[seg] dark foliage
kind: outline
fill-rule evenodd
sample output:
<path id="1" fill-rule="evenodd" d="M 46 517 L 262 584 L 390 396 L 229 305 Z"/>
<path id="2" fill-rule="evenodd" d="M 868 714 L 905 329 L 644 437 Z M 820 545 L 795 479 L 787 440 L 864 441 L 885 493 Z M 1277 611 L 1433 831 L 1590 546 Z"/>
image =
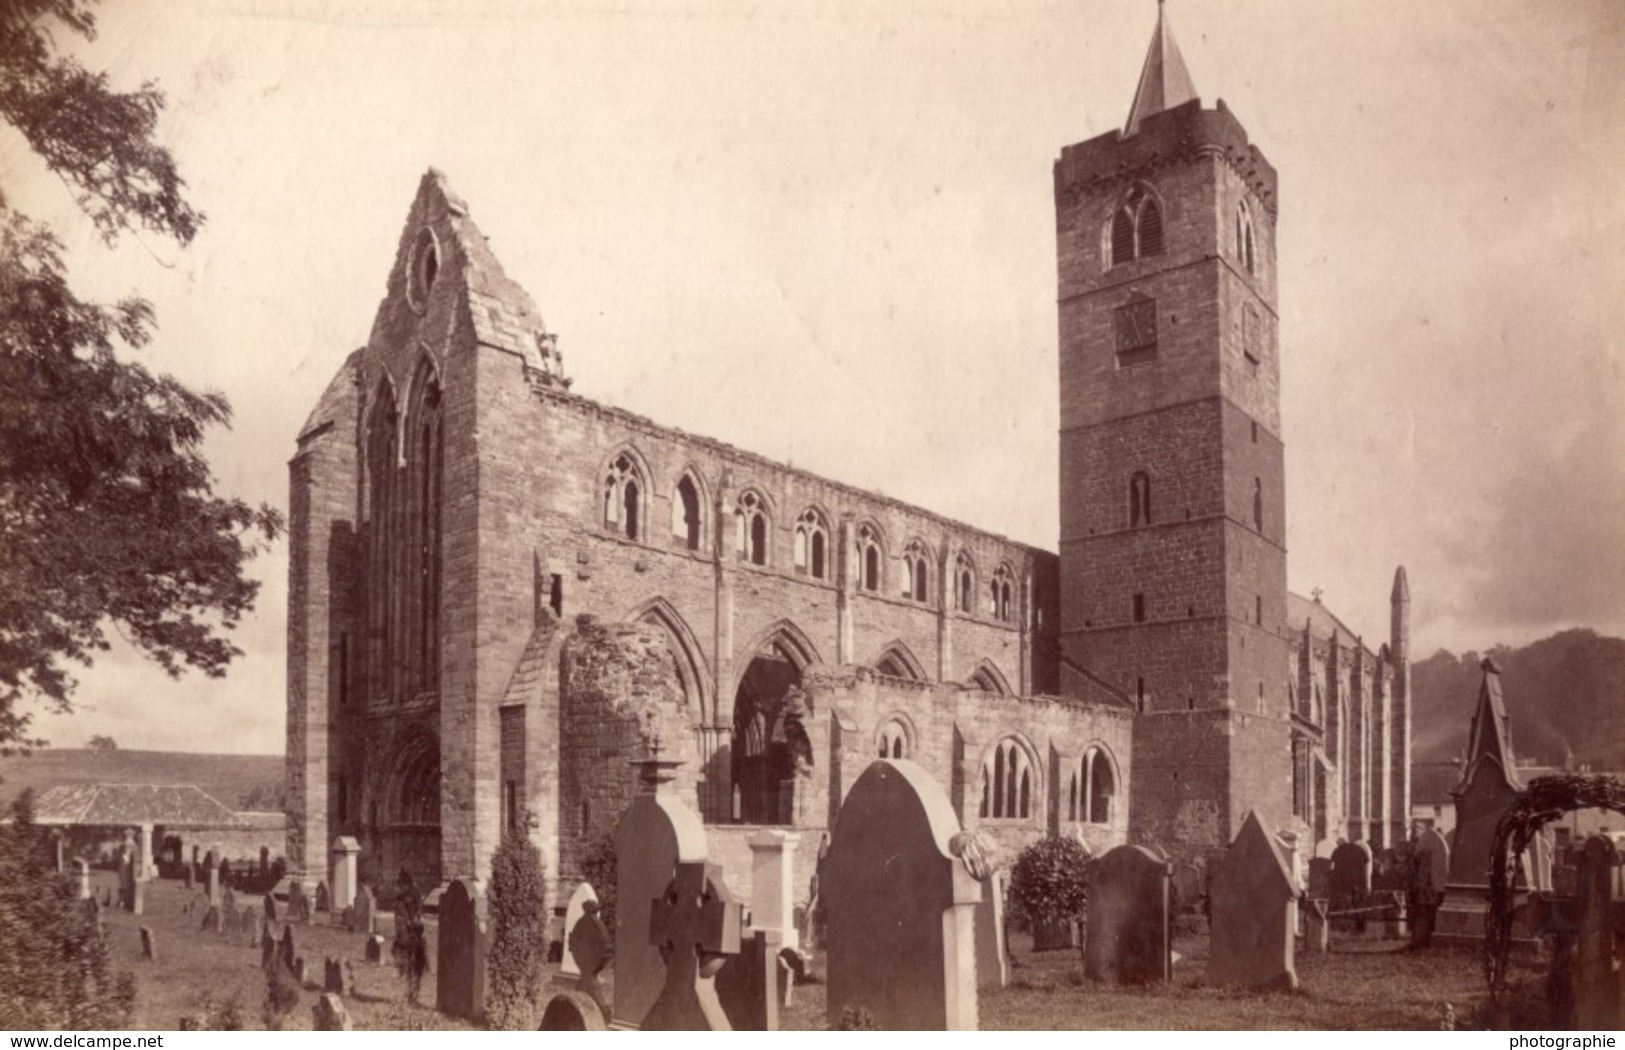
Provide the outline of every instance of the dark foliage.
<path id="1" fill-rule="evenodd" d="M 848 1005 L 843 1008 L 841 1016 L 834 1029 L 841 1031 L 876 1031 L 881 1030 L 879 1025 L 867 1007 Z"/>
<path id="2" fill-rule="evenodd" d="M 86 664 L 108 647 L 107 624 L 173 675 L 190 666 L 217 677 L 240 652 L 225 637 L 252 607 L 259 585 L 242 574 L 248 561 L 282 530 L 282 517 L 271 508 L 218 497 L 200 446 L 209 427 L 230 423 L 230 406 L 218 392 L 195 392 L 124 357 L 150 342 L 154 319 L 150 305 L 134 297 L 109 306 L 81 301 L 69 287 L 59 239 L 0 200 L 0 580 L 0 750 L 33 745 L 19 701 L 32 696 L 61 711 L 69 710 L 74 683 L 62 663 Z M 190 242 L 203 219 L 185 202 L 173 158 L 152 140 L 164 96 L 150 83 L 129 94 L 113 91 L 106 78 L 54 53 L 53 28 L 91 38 L 96 28 L 89 0 L 11 0 L 0 15 L 0 118 L 20 132 L 49 169 L 60 177 L 107 242 L 138 228 Z"/>
<path id="3" fill-rule="evenodd" d="M 491 936 L 487 957 L 487 1019 L 493 1027 L 503 1030 L 535 1030 L 547 953 L 547 889 L 540 851 L 524 835 L 506 835 L 493 856 L 488 902 Z"/>
<path id="4" fill-rule="evenodd" d="M 1048 836 L 1029 845 L 1020 852 L 1011 873 L 1009 883 L 1009 904 L 1012 919 L 1024 923 L 1030 928 L 1081 920 L 1086 914 L 1092 860 L 1082 843 L 1072 837 Z"/>
<path id="5" fill-rule="evenodd" d="M 612 835 L 605 834 L 593 845 L 583 862 L 583 875 L 593 889 L 601 906 L 599 916 L 613 938 L 616 926 L 616 897 L 617 865 L 615 843 Z"/>
<path id="6" fill-rule="evenodd" d="M 397 879 L 393 905 L 399 930 L 392 946 L 392 954 L 397 970 L 406 982 L 409 1002 L 417 1004 L 424 976 L 429 972 L 425 926 L 421 914 L 422 896 L 409 872 L 403 869 Z"/>
<path id="7" fill-rule="evenodd" d="M 274 964 L 265 968 L 266 991 L 262 1006 L 262 1018 L 268 1030 L 280 1030 L 286 1019 L 299 1004 L 300 996 L 300 987 L 293 975 L 285 966 Z"/>
<path id="8" fill-rule="evenodd" d="M 135 1003 L 135 983 L 131 973 L 116 973 L 97 918 L 78 901 L 76 884 L 55 872 L 52 851 L 44 832 L 32 822 L 32 794 L 24 792 L 11 806 L 11 823 L 0 825 L 0 946 L 0 1019 L 12 1030 L 117 1029 L 127 1026 Z"/>
<path id="9" fill-rule="evenodd" d="M 1512 880 L 1517 861 L 1543 827 L 1567 813 L 1586 808 L 1602 808 L 1625 815 L 1625 782 L 1613 776 L 1569 774 L 1539 777 L 1515 797 L 1498 821 L 1490 861 L 1490 905 L 1485 917 L 1484 968 L 1492 1000 L 1503 1000 L 1507 988 L 1508 958 L 1511 946 L 1514 915 Z"/>

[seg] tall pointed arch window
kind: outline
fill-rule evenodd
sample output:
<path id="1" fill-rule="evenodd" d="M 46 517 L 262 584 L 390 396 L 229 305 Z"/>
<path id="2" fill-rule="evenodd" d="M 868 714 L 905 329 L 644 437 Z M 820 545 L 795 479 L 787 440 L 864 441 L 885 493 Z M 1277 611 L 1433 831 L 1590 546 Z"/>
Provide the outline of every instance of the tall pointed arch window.
<path id="1" fill-rule="evenodd" d="M 405 577 L 403 562 L 404 544 L 398 542 L 401 498 L 398 473 L 400 417 L 393 388 L 387 381 L 380 383 L 367 419 L 366 434 L 367 501 L 366 650 L 366 688 L 374 695 L 391 696 L 395 685 L 397 630 L 395 614 L 400 605 L 399 584 Z"/>
<path id="2" fill-rule="evenodd" d="M 918 540 L 911 540 L 904 550 L 903 559 L 905 570 L 902 593 L 903 597 L 922 602 L 926 601 L 929 595 L 928 578 L 929 555 L 923 543 Z"/>
<path id="3" fill-rule="evenodd" d="M 989 615 L 1000 621 L 1011 622 L 1014 618 L 1014 575 L 1008 566 L 1002 565 L 995 570 L 989 585 Z"/>
<path id="4" fill-rule="evenodd" d="M 441 394 L 438 379 L 431 367 L 424 365 L 415 379 L 408 439 L 407 458 L 410 512 L 408 551 L 417 585 L 411 608 L 410 662 L 414 685 L 421 690 L 438 685 L 441 588 L 443 452 Z"/>
<path id="5" fill-rule="evenodd" d="M 874 592 L 879 591 L 881 584 L 881 568 L 882 550 L 878 531 L 871 525 L 865 524 L 858 527 L 856 540 L 857 572 L 859 587 L 864 590 Z"/>
<path id="6" fill-rule="evenodd" d="M 1072 773 L 1068 801 L 1068 820 L 1101 825 L 1113 824 L 1116 814 L 1115 801 L 1118 779 L 1112 758 L 1101 746 L 1093 746 L 1087 749 L 1082 760 Z"/>
<path id="7" fill-rule="evenodd" d="M 956 556 L 955 568 L 956 594 L 956 609 L 963 613 L 973 612 L 975 590 L 974 569 L 970 560 L 963 552 Z"/>
<path id="8" fill-rule="evenodd" d="M 1252 217 L 1248 203 L 1244 200 L 1238 203 L 1236 214 L 1236 229 L 1235 252 L 1237 259 L 1248 273 L 1256 273 L 1255 239 Z"/>
<path id="9" fill-rule="evenodd" d="M 828 527 L 821 513 L 814 508 L 808 508 L 797 518 L 794 536 L 794 569 L 798 572 L 820 580 L 827 578 Z"/>
<path id="10" fill-rule="evenodd" d="M 1005 737 L 999 741 L 982 763 L 982 793 L 979 816 L 992 819 L 1028 819 L 1033 811 L 1033 795 L 1037 779 L 1036 771 L 1026 750 L 1015 737 Z"/>
<path id="11" fill-rule="evenodd" d="M 740 496 L 735 512 L 736 534 L 736 553 L 740 559 L 756 565 L 767 565 L 768 521 L 765 501 L 756 492 L 748 491 Z"/>
<path id="12" fill-rule="evenodd" d="M 672 539 L 687 550 L 696 551 L 701 550 L 703 530 L 703 505 L 698 484 L 692 475 L 686 472 L 677 484 L 672 503 Z"/>
<path id="13" fill-rule="evenodd" d="M 1143 185 L 1136 185 L 1129 193 L 1113 214 L 1110 224 L 1108 237 L 1109 255 L 1108 269 L 1135 260 L 1163 254 L 1165 250 L 1162 208 L 1156 196 Z"/>
<path id="14" fill-rule="evenodd" d="M 603 491 L 604 526 L 633 540 L 642 539 L 643 498 L 646 490 L 645 483 L 631 454 L 623 452 L 615 457 L 606 473 Z"/>

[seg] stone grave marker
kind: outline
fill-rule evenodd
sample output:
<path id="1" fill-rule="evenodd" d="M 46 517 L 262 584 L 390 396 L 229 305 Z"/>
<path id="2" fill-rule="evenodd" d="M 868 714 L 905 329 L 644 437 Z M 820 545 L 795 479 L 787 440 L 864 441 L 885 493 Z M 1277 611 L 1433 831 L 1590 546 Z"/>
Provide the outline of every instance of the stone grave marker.
<path id="1" fill-rule="evenodd" d="M 294 959 L 293 972 L 295 980 L 301 985 L 305 984 L 306 974 L 306 961 L 302 955 Z"/>
<path id="2" fill-rule="evenodd" d="M 277 963 L 278 951 L 278 943 L 271 930 L 267 928 L 260 942 L 261 957 L 260 964 L 262 969 L 269 970 Z"/>
<path id="3" fill-rule="evenodd" d="M 94 894 L 91 883 L 90 870 L 88 862 L 82 859 L 76 859 L 74 863 L 78 882 L 78 899 L 93 899 Z"/>
<path id="4" fill-rule="evenodd" d="M 183 863 L 182 870 L 183 888 L 189 891 L 193 889 L 196 881 L 194 867 L 191 863 Z"/>
<path id="5" fill-rule="evenodd" d="M 1307 896 L 1312 899 L 1330 900 L 1332 883 L 1332 862 L 1330 858 L 1314 857 L 1308 861 L 1308 879 Z"/>
<path id="6" fill-rule="evenodd" d="M 269 847 L 262 845 L 259 851 L 259 859 L 258 874 L 259 878 L 264 879 L 268 876 L 270 867 L 269 858 Z"/>
<path id="7" fill-rule="evenodd" d="M 296 973 L 296 949 L 293 928 L 291 923 L 284 926 L 281 938 L 278 947 L 278 958 L 279 964 L 286 968 L 290 973 Z"/>
<path id="8" fill-rule="evenodd" d="M 1089 900 L 1089 924 L 1085 955 L 1085 972 L 1091 979 L 1121 984 L 1165 982 L 1171 978 L 1171 918 L 1169 908 L 1171 865 L 1143 847 L 1123 845 L 1108 851 L 1096 864 Z"/>
<path id="9" fill-rule="evenodd" d="M 364 944 L 364 959 L 368 962 L 383 964 L 384 959 L 384 952 L 386 945 L 386 941 L 382 934 L 373 934 L 368 936 Z"/>
<path id="10" fill-rule="evenodd" d="M 152 961 L 156 961 L 156 951 L 153 930 L 148 926 L 142 924 L 139 929 L 143 958 Z"/>
<path id="11" fill-rule="evenodd" d="M 319 881 L 315 887 L 313 909 L 315 913 L 326 913 L 331 914 L 331 905 L 329 889 L 326 881 Z"/>
<path id="12" fill-rule="evenodd" d="M 1329 951 L 1329 921 L 1328 916 L 1329 902 L 1322 898 L 1309 898 L 1307 902 L 1305 921 L 1306 947 L 1323 955 Z"/>
<path id="13" fill-rule="evenodd" d="M 342 1000 L 339 995 L 330 992 L 322 994 L 312 1007 L 312 1026 L 314 1031 L 351 1031 L 351 1021 Z"/>
<path id="14" fill-rule="evenodd" d="M 982 885 L 950 851 L 950 842 L 961 830 L 946 792 L 918 763 L 900 759 L 874 761 L 858 778 L 845 801 L 822 868 L 819 892 L 825 916 L 829 1022 L 837 1023 L 845 1006 L 867 1008 L 881 1028 L 891 1030 L 976 1030 L 975 911 Z"/>
<path id="15" fill-rule="evenodd" d="M 1616 942 L 1625 931 L 1625 916 L 1617 916 L 1613 900 L 1620 860 L 1619 852 L 1611 840 L 1603 835 L 1593 835 L 1584 844 L 1577 868 L 1575 961 L 1573 986 L 1575 1029 L 1581 1031 L 1606 1031 L 1619 1029 L 1625 1020 L 1622 1014 L 1622 975 L 1615 971 L 1614 955 Z"/>
<path id="16" fill-rule="evenodd" d="M 1335 913 L 1353 910 L 1364 906 L 1371 893 L 1372 852 L 1369 846 L 1362 842 L 1340 844 L 1333 852 L 1330 897 L 1331 912 L 1336 921 Z M 1357 930 L 1363 931 L 1365 927 L 1365 916 L 1357 915 L 1343 922 L 1351 921 Z"/>
<path id="17" fill-rule="evenodd" d="M 1004 905 L 1006 893 L 1007 873 L 997 869 L 982 883 L 983 895 L 975 911 L 976 967 L 979 988 L 1002 988 L 1008 985 L 1008 950 L 1006 938 Z"/>
<path id="18" fill-rule="evenodd" d="M 204 931 L 216 933 L 223 933 L 223 924 L 220 909 L 217 905 L 211 904 L 207 907 L 202 920 L 201 927 Z"/>
<path id="19" fill-rule="evenodd" d="M 236 895 L 232 888 L 228 886 L 221 891 L 220 900 L 222 914 L 230 913 L 235 916 L 237 904 L 236 899 Z"/>
<path id="20" fill-rule="evenodd" d="M 654 901 L 663 897 L 681 863 L 704 863 L 708 845 L 700 818 L 677 796 L 672 784 L 679 761 L 654 758 L 640 764 L 640 790 L 615 828 L 617 864 L 617 924 L 615 933 L 613 1014 L 616 1025 L 637 1027 L 653 1006 L 665 981 L 666 967 L 650 935 Z M 577 967 L 583 963 L 577 950 Z"/>
<path id="21" fill-rule="evenodd" d="M 353 904 L 355 910 L 354 914 L 355 930 L 370 935 L 377 932 L 375 926 L 376 905 L 373 893 L 369 887 L 360 886 L 356 892 Z"/>
<path id="22" fill-rule="evenodd" d="M 1210 953 L 1206 983 L 1256 989 L 1297 989 L 1298 983 L 1294 961 L 1298 887 L 1286 849 L 1263 825 L 1254 812 L 1249 812 L 1225 856 L 1218 862 L 1210 888 Z"/>
<path id="23" fill-rule="evenodd" d="M 339 922 L 347 932 L 356 932 L 357 928 L 355 917 L 355 909 L 353 903 L 343 908 L 340 914 Z"/>
<path id="24" fill-rule="evenodd" d="M 218 905 L 220 898 L 220 879 L 219 860 L 215 851 L 210 850 L 204 859 L 205 887 L 208 900 L 211 905 Z"/>
<path id="25" fill-rule="evenodd" d="M 135 861 L 132 853 L 126 849 L 121 852 L 118 865 L 119 893 L 119 905 L 122 910 L 134 911 L 135 889 L 137 878 Z"/>
<path id="26" fill-rule="evenodd" d="M 593 998 L 580 991 L 566 991 L 552 995 L 547 1004 L 538 1031 L 600 1031 L 605 1030 L 604 1016 L 600 1006 Z"/>
<path id="27" fill-rule="evenodd" d="M 597 902 L 597 895 L 588 882 L 580 882 L 572 893 L 566 909 L 564 925 L 565 934 L 559 972 L 563 977 L 579 977 L 581 972 L 577 964 L 570 942 L 571 935 L 583 914 L 583 907 L 587 901 Z"/>
<path id="28" fill-rule="evenodd" d="M 1450 849 L 1444 837 L 1433 826 L 1423 829 L 1418 839 L 1419 848 L 1427 860 L 1426 869 L 1429 873 L 1431 886 L 1434 893 L 1442 895 L 1448 879 L 1450 867 Z"/>
<path id="29" fill-rule="evenodd" d="M 144 915 L 144 903 L 146 880 L 136 880 L 130 887 L 129 909 L 133 915 Z"/>
<path id="30" fill-rule="evenodd" d="M 787 1002 L 793 974 L 780 963 L 783 952 L 794 953 L 798 939 L 792 898 L 794 848 L 800 837 L 797 833 L 774 829 L 760 829 L 747 841 L 752 851 L 752 903 L 749 929 L 742 932 L 739 953 L 726 960 L 716 978 L 715 991 L 733 1030 L 778 1031 L 780 1002 Z"/>
<path id="31" fill-rule="evenodd" d="M 358 864 L 361 847 L 357 839 L 351 836 L 340 836 L 335 838 L 332 847 L 333 864 L 332 895 L 331 908 L 341 911 L 355 903 L 356 894 L 359 888 Z"/>
<path id="32" fill-rule="evenodd" d="M 289 882 L 287 893 L 287 922 L 310 923 L 310 905 L 303 881 L 299 879 L 294 879 Z"/>
<path id="33" fill-rule="evenodd" d="M 278 917 L 276 900 L 272 893 L 268 892 L 263 896 L 262 905 L 263 915 L 266 921 L 271 922 L 276 921 Z"/>
<path id="34" fill-rule="evenodd" d="M 720 868 L 700 863 L 679 863 L 675 877 L 660 899 L 651 902 L 650 938 L 666 962 L 666 976 L 660 993 L 639 1027 L 649 1031 L 726 1031 L 731 1027 L 717 996 L 714 979 L 727 957 L 739 953 L 741 909 L 725 888 Z"/>
<path id="35" fill-rule="evenodd" d="M 437 967 L 437 1010 L 448 1015 L 478 1021 L 484 1014 L 487 938 L 484 889 L 477 880 L 452 880 L 440 898 Z"/>
<path id="36" fill-rule="evenodd" d="M 584 902 L 582 916 L 571 929 L 567 944 L 577 965 L 576 988 L 588 995 L 603 1009 L 608 1007 L 598 977 L 609 962 L 611 943 L 609 932 L 600 915 L 600 904 L 595 898 Z"/>
<path id="37" fill-rule="evenodd" d="M 231 866 L 229 859 L 222 858 L 219 867 L 219 879 L 222 887 L 228 887 L 233 885 L 236 873 Z"/>
<path id="38" fill-rule="evenodd" d="M 324 991 L 340 994 L 344 993 L 344 975 L 341 961 L 333 956 L 327 956 L 324 961 Z"/>

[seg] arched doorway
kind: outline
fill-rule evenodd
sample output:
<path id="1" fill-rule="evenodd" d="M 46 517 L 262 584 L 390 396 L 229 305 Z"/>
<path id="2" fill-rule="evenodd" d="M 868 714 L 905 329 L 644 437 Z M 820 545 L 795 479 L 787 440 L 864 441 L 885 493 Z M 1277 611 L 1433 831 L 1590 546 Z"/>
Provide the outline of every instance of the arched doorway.
<path id="1" fill-rule="evenodd" d="M 441 820 L 441 783 L 440 748 L 437 736 L 423 727 L 411 727 L 399 738 L 389 770 L 372 807 L 373 832 L 377 836 L 378 878 L 391 884 L 401 869 L 409 870 L 419 886 L 436 886 L 440 880 Z"/>
<path id="2" fill-rule="evenodd" d="M 808 652 L 791 638 L 776 636 L 757 650 L 741 675 L 734 699 L 729 765 L 731 790 L 727 815 L 712 814 L 732 823 L 784 825 L 796 823 L 797 793 L 810 776 L 814 758 L 805 723 L 810 714 L 801 685 L 802 669 L 810 662 Z"/>

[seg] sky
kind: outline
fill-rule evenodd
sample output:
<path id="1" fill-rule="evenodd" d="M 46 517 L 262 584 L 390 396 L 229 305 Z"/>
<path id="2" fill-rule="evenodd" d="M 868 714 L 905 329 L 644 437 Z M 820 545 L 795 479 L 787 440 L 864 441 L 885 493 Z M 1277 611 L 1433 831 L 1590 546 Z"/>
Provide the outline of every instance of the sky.
<path id="1" fill-rule="evenodd" d="M 417 181 L 429 166 L 444 172 L 506 269 L 535 298 L 580 393 L 1053 550 L 1058 534 L 1055 255 L 1051 167 L 1062 146 L 1122 127 L 1157 14 L 1152 0 L 689 0 L 476 4 L 438 0 L 107 0 L 96 42 L 61 41 L 123 88 L 155 79 L 169 96 L 159 129 L 208 224 L 188 249 L 149 235 L 106 249 L 13 132 L 0 127 L 0 178 L 14 207 L 52 224 L 67 243 L 76 290 L 103 300 L 137 292 L 154 303 L 160 331 L 144 362 L 232 400 L 236 420 L 207 445 L 221 491 L 287 509 L 287 464 L 299 425 L 347 353 L 366 342 Z M 1417 655 L 1527 642 L 1572 625 L 1625 635 L 1625 185 L 1625 5 L 1607 0 L 1168 0 L 1167 17 L 1205 106 L 1222 97 L 1280 173 L 1279 259 L 1290 588 L 1312 590 L 1374 644 L 1386 636 L 1393 568 L 1408 566 Z M 59 747 L 110 734 L 125 748 L 280 754 L 285 726 L 286 541 L 254 563 L 260 605 L 235 635 L 244 654 L 225 679 L 170 678 L 120 645 L 82 673 L 73 716 L 38 715 L 35 728 Z"/>

